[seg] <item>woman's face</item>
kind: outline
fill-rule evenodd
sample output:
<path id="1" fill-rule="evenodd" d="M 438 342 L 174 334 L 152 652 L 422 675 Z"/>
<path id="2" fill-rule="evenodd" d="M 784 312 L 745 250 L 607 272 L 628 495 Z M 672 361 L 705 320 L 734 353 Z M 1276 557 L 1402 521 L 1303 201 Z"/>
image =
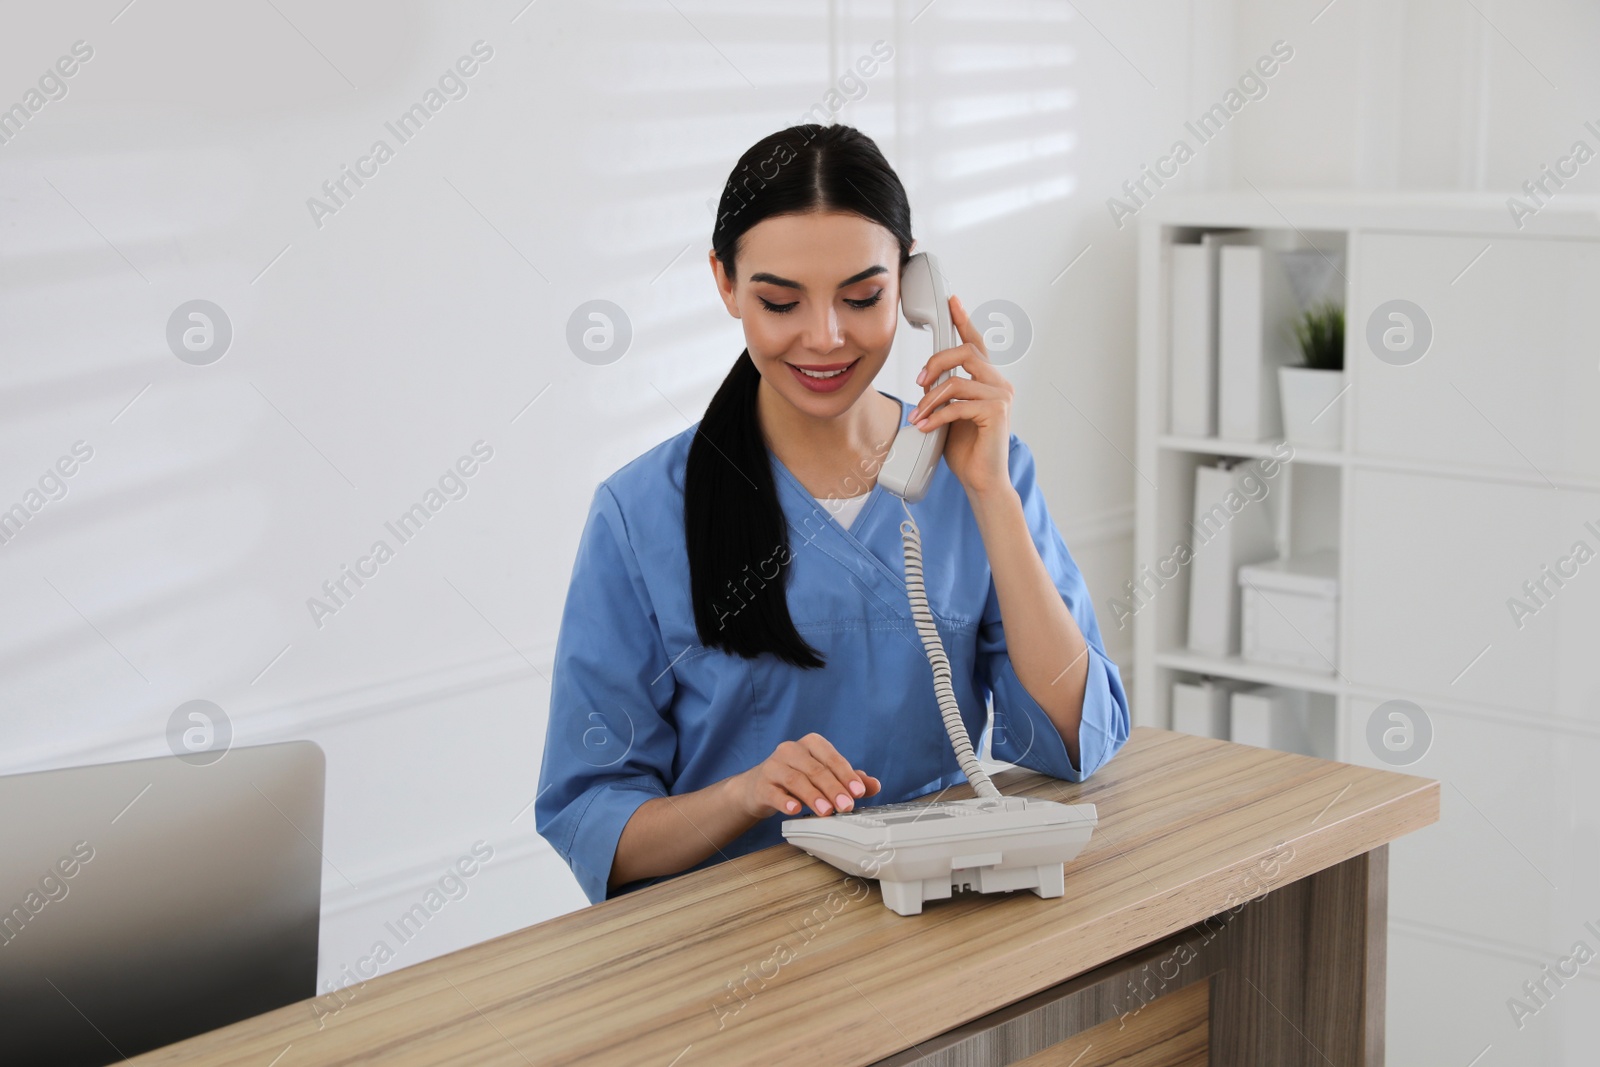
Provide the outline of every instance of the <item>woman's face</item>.
<path id="1" fill-rule="evenodd" d="M 729 313 L 742 321 L 748 350 L 767 386 L 800 411 L 821 419 L 836 416 L 851 408 L 871 384 L 890 352 L 899 313 L 899 245 L 889 230 L 858 215 L 832 212 L 768 217 L 751 228 L 741 238 L 736 262 L 737 280 L 730 282 L 713 252 L 710 261 Z"/>

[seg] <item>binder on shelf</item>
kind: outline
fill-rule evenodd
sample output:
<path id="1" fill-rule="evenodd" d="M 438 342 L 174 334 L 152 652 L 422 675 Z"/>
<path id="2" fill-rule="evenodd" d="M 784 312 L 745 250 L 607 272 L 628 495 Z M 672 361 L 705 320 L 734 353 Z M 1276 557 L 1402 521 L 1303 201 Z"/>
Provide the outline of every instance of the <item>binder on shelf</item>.
<path id="1" fill-rule="evenodd" d="M 1216 434 L 1216 315 L 1217 259 L 1214 245 L 1201 243 L 1172 245 L 1170 266 L 1169 431 L 1174 435 L 1211 437 Z"/>
<path id="2" fill-rule="evenodd" d="M 1192 559 L 1189 565 L 1190 592 L 1187 644 L 1192 652 L 1221 657 L 1236 655 L 1240 650 L 1240 589 L 1236 578 L 1240 566 L 1272 559 L 1277 555 L 1272 518 L 1264 495 L 1255 500 L 1242 478 L 1253 468 L 1200 467 L 1196 469 L 1193 519 L 1190 526 Z M 1261 485 L 1257 478 L 1254 483 L 1258 491 Z"/>
<path id="3" fill-rule="evenodd" d="M 1225 440 L 1256 441 L 1283 437 L 1278 385 L 1277 367 L 1299 363 L 1291 325 L 1299 305 L 1278 252 L 1254 245 L 1235 245 L 1221 248 L 1218 283 L 1218 433 Z"/>
<path id="4" fill-rule="evenodd" d="M 1174 682 L 1172 689 L 1172 729 L 1179 732 L 1222 740 L 1230 740 L 1231 697 L 1244 683 L 1229 679 L 1204 678 L 1196 682 Z"/>

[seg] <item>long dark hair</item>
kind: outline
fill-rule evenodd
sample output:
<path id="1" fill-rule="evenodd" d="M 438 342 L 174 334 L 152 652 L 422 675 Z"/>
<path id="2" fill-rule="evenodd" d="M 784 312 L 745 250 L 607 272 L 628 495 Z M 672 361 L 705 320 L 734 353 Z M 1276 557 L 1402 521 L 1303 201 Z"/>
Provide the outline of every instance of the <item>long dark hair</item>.
<path id="1" fill-rule="evenodd" d="M 753 659 L 766 651 L 798 667 L 823 667 L 822 656 L 797 633 L 784 593 L 790 557 L 788 533 L 756 407 L 760 375 L 746 347 L 715 394 L 700 423 L 686 460 L 684 517 L 695 623 L 701 644 Z M 912 241 L 909 204 L 901 182 L 871 138 L 850 126 L 805 124 L 764 137 L 745 152 L 724 185 L 713 233 L 712 246 L 729 279 L 735 279 L 739 238 L 757 223 L 772 216 L 828 211 L 853 213 L 887 228 L 900 243 L 900 267 L 907 262 Z"/>

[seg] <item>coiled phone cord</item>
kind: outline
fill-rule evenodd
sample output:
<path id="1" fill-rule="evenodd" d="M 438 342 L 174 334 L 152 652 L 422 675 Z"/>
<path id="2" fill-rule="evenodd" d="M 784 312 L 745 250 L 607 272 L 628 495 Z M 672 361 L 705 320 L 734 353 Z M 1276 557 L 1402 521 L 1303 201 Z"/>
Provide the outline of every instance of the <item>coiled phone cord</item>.
<path id="1" fill-rule="evenodd" d="M 901 525 L 907 593 L 913 618 L 932 669 L 934 686 L 943 721 L 959 765 L 978 797 L 999 798 L 1001 794 L 975 756 L 952 685 L 950 665 L 927 601 L 923 577 L 922 550 L 919 531 L 906 503 L 901 501 L 908 518 Z"/>

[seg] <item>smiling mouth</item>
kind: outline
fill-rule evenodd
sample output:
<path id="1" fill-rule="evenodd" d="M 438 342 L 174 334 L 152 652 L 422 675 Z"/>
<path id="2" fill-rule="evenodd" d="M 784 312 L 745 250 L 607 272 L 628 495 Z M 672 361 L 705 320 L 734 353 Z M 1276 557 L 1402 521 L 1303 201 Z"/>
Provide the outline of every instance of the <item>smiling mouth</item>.
<path id="1" fill-rule="evenodd" d="M 816 380 L 827 380 L 838 376 L 849 370 L 857 361 L 809 367 L 791 364 L 796 371 L 809 378 Z"/>

